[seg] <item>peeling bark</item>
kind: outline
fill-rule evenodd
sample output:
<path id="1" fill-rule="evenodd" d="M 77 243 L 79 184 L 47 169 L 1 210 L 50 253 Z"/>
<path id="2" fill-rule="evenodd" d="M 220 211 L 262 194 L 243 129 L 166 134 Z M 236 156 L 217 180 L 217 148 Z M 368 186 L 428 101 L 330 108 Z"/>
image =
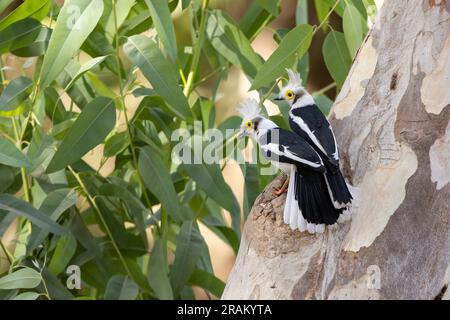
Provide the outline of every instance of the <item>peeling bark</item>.
<path id="1" fill-rule="evenodd" d="M 332 111 L 330 119 L 340 148 L 342 169 L 349 182 L 359 188 L 360 196 L 352 222 L 330 228 L 322 235 L 311 235 L 290 230 L 281 220 L 285 196 L 275 197 L 272 192 L 280 183 L 279 179 L 274 180 L 257 199 L 244 229 L 239 254 L 222 299 L 419 299 L 450 298 L 448 287 L 450 280 L 450 61 L 450 1 L 402 1 L 385 1 L 374 25 L 357 56 L 348 77 Z"/>

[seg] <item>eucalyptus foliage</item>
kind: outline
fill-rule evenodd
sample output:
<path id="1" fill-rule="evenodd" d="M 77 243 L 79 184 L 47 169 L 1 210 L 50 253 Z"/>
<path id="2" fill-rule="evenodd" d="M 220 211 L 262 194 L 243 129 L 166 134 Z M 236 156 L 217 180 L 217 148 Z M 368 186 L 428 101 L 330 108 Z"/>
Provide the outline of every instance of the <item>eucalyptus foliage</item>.
<path id="1" fill-rule="evenodd" d="M 373 14 L 373 0 L 308 1 L 299 0 L 296 7 L 296 26 L 290 30 L 274 30 L 274 38 L 280 45 L 266 61 L 253 50 L 251 43 L 265 27 L 281 13 L 280 0 L 269 1 L 253 0 L 238 22 L 221 8 L 221 1 L 195 0 L 66 0 L 61 8 L 52 0 L 26 0 L 0 19 L 1 84 L 0 88 L 0 238 L 9 229 L 14 231 L 14 245 L 6 247 L 1 241 L 0 298 L 21 299 L 167 299 L 194 298 L 193 287 L 200 287 L 209 295 L 220 296 L 225 284 L 214 275 L 208 247 L 199 230 L 199 222 L 210 229 L 236 252 L 239 247 L 240 227 L 256 197 L 273 176 L 258 176 L 258 164 L 241 164 L 245 179 L 243 213 L 235 196 L 225 181 L 219 164 L 176 164 L 170 156 L 175 143 L 171 138 L 173 131 L 182 128 L 195 135 L 194 121 L 202 121 L 203 129 L 217 128 L 223 131 L 238 128 L 241 119 L 232 116 L 219 122 L 215 102 L 219 98 L 217 89 L 232 67 L 242 70 L 260 96 L 260 100 L 272 99 L 278 90 L 276 79 L 289 67 L 300 71 L 305 84 L 308 78 L 310 45 L 317 32 L 326 32 L 322 55 L 334 81 L 328 88 L 341 88 L 353 59 L 367 31 L 367 22 Z M 100 145 L 104 145 L 101 165 L 113 157 L 116 169 L 105 178 L 82 158 Z M 332 101 L 321 91 L 314 93 L 324 113 L 328 113 Z M 22 68 L 15 69 L 5 64 L 9 54 L 24 58 Z M 342 18 L 342 30 L 334 30 L 328 25 L 332 12 Z M 73 266 L 80 267 L 81 289 L 75 282 L 70 287 Z M 126 96 L 142 98 L 135 112 L 130 112 Z M 313 7 L 320 23 L 316 26 L 308 23 L 308 6 Z M 286 105 L 279 104 L 283 115 L 272 118 L 286 128 Z M 207 83 L 213 89 L 211 96 L 202 96 L 197 89 Z M 0 0 L 0 11 L 5 10 L 14 1 Z M 190 32 L 188 42 L 178 39 L 178 34 Z M 118 116 L 125 118 L 126 128 L 118 128 Z M 174 23 L 174 17 L 180 15 L 188 24 Z M 233 142 L 233 136 L 218 142 L 222 146 Z M 231 215 L 231 224 L 224 219 L 223 208 Z"/>

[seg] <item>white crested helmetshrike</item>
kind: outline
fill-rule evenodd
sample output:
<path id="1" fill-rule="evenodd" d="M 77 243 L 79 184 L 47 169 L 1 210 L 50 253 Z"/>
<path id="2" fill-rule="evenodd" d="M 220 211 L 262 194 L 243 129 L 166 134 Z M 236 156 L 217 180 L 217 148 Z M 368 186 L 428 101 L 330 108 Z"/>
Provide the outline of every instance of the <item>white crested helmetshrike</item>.
<path id="1" fill-rule="evenodd" d="M 292 130 L 308 142 L 320 156 L 326 169 L 325 175 L 327 187 L 334 206 L 338 209 L 350 207 L 353 199 L 339 167 L 339 154 L 335 136 L 331 126 L 324 114 L 320 111 L 313 98 L 305 89 L 302 85 L 299 73 L 289 69 L 287 69 L 289 80 L 287 84 L 281 89 L 279 97 L 275 100 L 285 100 L 290 104 L 291 108 L 289 114 L 289 124 Z"/>
<path id="2" fill-rule="evenodd" d="M 242 116 L 243 120 L 241 127 L 241 137 L 250 136 L 257 142 L 263 155 L 273 164 L 290 176 L 288 189 L 283 217 L 284 222 L 294 229 L 311 233 L 323 233 L 326 225 L 332 225 L 338 220 L 344 209 L 333 206 L 324 175 L 327 169 L 318 153 L 305 139 L 293 132 L 285 130 L 279 127 L 272 121 L 261 115 L 259 104 L 256 100 L 246 100 L 239 106 L 238 110 Z"/>

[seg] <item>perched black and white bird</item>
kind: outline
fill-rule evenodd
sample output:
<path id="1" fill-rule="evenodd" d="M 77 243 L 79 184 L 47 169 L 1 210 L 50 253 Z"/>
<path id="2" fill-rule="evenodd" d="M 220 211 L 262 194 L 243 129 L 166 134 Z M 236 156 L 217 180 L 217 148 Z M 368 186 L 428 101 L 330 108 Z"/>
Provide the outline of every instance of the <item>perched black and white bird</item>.
<path id="1" fill-rule="evenodd" d="M 337 221 L 344 210 L 333 206 L 324 177 L 326 169 L 321 158 L 311 145 L 296 133 L 279 128 L 274 122 L 262 116 L 258 102 L 254 100 L 246 100 L 237 108 L 243 118 L 241 129 L 241 136 L 250 136 L 258 143 L 263 154 L 274 165 L 290 176 L 288 189 L 284 212 L 284 222 L 292 228 L 311 233 L 323 233 L 326 225 L 332 225 Z"/>
<path id="2" fill-rule="evenodd" d="M 300 74 L 290 69 L 287 69 L 289 80 L 287 84 L 281 89 L 279 97 L 275 100 L 285 100 L 290 104 L 291 108 L 289 114 L 289 123 L 292 130 L 308 142 L 319 154 L 323 162 L 326 169 L 325 177 L 328 189 L 335 208 L 339 209 L 350 207 L 353 198 L 342 174 L 339 167 L 339 155 L 337 143 L 331 126 L 324 114 L 320 111 L 313 98 L 305 89 L 302 85 L 301 81 Z"/>

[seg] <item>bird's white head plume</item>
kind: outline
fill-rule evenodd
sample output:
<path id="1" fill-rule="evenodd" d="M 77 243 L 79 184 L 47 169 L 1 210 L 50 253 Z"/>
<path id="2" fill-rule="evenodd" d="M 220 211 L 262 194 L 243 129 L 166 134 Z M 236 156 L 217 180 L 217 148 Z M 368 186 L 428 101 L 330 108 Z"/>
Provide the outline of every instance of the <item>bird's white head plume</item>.
<path id="1" fill-rule="evenodd" d="M 288 83 L 283 87 L 281 88 L 279 97 L 275 100 L 286 100 L 291 106 L 294 104 L 299 103 L 303 105 L 313 104 L 315 102 L 302 85 L 302 81 L 301 77 L 299 73 L 291 69 L 286 69 L 289 79 Z"/>
<path id="2" fill-rule="evenodd" d="M 261 115 L 261 108 L 259 104 L 256 100 L 252 99 L 248 99 L 242 102 L 241 102 L 237 110 L 241 115 L 243 119 L 241 126 L 240 137 L 247 136 L 252 136 L 255 138 L 263 134 L 268 130 L 276 127 L 276 124 Z"/>
<path id="3" fill-rule="evenodd" d="M 240 104 L 237 109 L 237 110 L 241 115 L 244 121 L 247 121 L 252 120 L 257 117 L 261 115 L 261 109 L 258 102 L 254 99 L 247 99 L 240 103 Z"/>

